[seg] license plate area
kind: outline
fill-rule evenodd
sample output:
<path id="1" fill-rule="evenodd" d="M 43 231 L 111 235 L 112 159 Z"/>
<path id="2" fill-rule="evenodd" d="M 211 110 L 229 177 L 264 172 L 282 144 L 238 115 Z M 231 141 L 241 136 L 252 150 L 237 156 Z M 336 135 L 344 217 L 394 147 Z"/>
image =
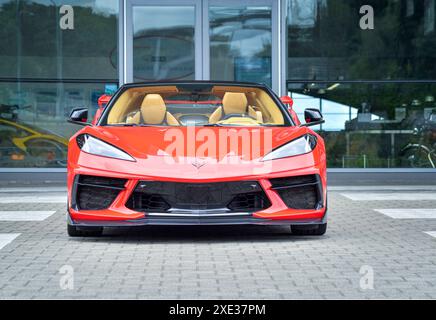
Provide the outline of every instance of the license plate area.
<path id="1" fill-rule="evenodd" d="M 223 206 L 223 191 L 219 188 L 214 188 L 213 186 L 201 184 L 197 185 L 184 185 L 182 184 L 177 186 L 175 192 L 176 204 L 178 208 L 185 208 L 201 210 L 201 209 L 214 208 L 219 208 Z"/>

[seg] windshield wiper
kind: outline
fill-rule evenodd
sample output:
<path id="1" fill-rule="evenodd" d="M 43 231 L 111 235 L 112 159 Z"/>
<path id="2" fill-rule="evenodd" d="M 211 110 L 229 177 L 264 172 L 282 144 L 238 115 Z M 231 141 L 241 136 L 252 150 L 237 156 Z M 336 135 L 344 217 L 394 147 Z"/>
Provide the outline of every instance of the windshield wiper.
<path id="1" fill-rule="evenodd" d="M 220 124 L 214 123 L 216 124 L 205 124 L 200 126 L 207 127 L 221 127 L 224 125 Z"/>
<path id="2" fill-rule="evenodd" d="M 107 126 L 124 127 L 148 127 L 153 125 L 143 124 L 137 124 L 133 123 L 129 123 L 127 124 L 115 124 L 107 125 Z"/>

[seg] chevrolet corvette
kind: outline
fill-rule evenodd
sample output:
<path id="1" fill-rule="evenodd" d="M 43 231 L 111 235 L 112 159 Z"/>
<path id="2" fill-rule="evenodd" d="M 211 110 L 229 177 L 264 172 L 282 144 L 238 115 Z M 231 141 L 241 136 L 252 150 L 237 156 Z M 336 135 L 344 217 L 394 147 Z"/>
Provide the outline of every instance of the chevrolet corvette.
<path id="1" fill-rule="evenodd" d="M 186 81 L 126 84 L 120 87 L 97 117 L 90 121 L 86 107 L 72 110 L 68 121 L 85 126 L 69 140 L 68 155 L 68 200 L 67 229 L 70 236 L 100 236 L 106 227 L 157 225 L 233 225 L 237 224 L 288 225 L 294 235 L 323 235 L 327 228 L 327 191 L 325 146 L 322 138 L 309 127 L 325 122 L 317 109 L 307 108 L 304 113 L 305 123 L 300 122 L 292 106 L 292 98 L 286 97 L 280 98 L 265 85 L 239 82 Z"/>

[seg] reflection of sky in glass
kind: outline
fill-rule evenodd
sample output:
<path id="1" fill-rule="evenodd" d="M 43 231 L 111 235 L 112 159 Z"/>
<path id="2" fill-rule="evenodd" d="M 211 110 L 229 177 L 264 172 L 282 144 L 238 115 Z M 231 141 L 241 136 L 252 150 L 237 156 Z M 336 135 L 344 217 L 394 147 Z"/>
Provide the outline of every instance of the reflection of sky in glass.
<path id="1" fill-rule="evenodd" d="M 317 98 L 297 93 L 290 93 L 294 101 L 293 107 L 299 117 L 300 121 L 304 122 L 304 110 L 307 108 L 315 108 L 320 109 L 326 121 L 322 126 L 322 129 L 326 131 L 339 131 L 345 129 L 345 122 L 357 117 L 358 108 L 355 108 L 335 102 L 329 100 Z M 319 126 L 312 127 L 318 130 Z"/>
<path id="2" fill-rule="evenodd" d="M 264 47 L 258 44 L 270 45 L 271 41 L 271 33 L 259 30 L 238 30 L 233 33 L 231 40 L 231 50 L 242 54 L 245 56 L 254 56 L 259 53 L 263 51 Z"/>
<path id="3" fill-rule="evenodd" d="M 212 27 L 210 33 L 212 45 L 217 45 L 221 42 L 229 43 L 231 50 L 236 54 L 246 56 L 254 56 L 262 52 L 266 48 L 270 47 L 271 43 L 271 7 L 231 7 L 233 8 L 211 6 L 209 10 L 209 15 Z M 227 39 L 225 40 L 221 39 L 224 35 Z M 258 18 L 260 14 L 263 18 Z"/>
<path id="4" fill-rule="evenodd" d="M 194 40 L 195 6 L 155 6 L 139 5 L 133 7 L 133 30 L 135 37 L 133 54 L 134 62 L 134 78 L 141 80 L 156 79 L 158 80 L 191 78 L 195 70 L 194 51 Z"/>
<path id="5" fill-rule="evenodd" d="M 295 27 L 302 28 L 312 28 L 315 26 L 317 18 L 319 14 L 319 9 L 326 8 L 327 6 L 327 0 L 288 0 L 287 3 L 288 21 L 288 25 Z"/>
<path id="6" fill-rule="evenodd" d="M 134 31 L 135 33 L 141 30 L 175 28 L 179 28 L 185 26 L 193 26 L 195 22 L 195 14 L 194 16 L 195 8 L 192 6 L 175 6 L 167 7 L 145 6 L 137 7 L 135 6 L 133 11 Z"/>
<path id="7" fill-rule="evenodd" d="M 32 3 L 31 2 L 43 5 L 50 6 L 57 5 L 55 6 L 67 5 L 85 7 L 91 7 L 95 13 L 104 14 L 114 14 L 118 13 L 118 9 L 119 1 L 117 0 L 32 0 L 28 3 Z M 12 1 L 10 0 L 0 0 L 0 5 Z"/>

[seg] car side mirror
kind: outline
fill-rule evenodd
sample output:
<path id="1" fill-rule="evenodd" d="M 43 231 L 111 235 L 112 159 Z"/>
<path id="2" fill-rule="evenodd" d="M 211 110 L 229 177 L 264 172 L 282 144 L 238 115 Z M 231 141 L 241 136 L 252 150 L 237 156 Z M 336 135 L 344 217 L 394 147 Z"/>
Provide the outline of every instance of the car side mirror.
<path id="1" fill-rule="evenodd" d="M 98 106 L 100 109 L 104 109 L 110 100 L 112 96 L 105 94 L 101 96 L 98 99 Z"/>
<path id="2" fill-rule="evenodd" d="M 299 120 L 297 115 L 293 108 L 293 104 L 294 102 L 292 98 L 288 96 L 283 96 L 281 97 L 280 98 L 281 102 L 287 107 L 288 112 L 290 115 L 294 122 L 297 126 L 301 124 L 300 120 Z"/>
<path id="3" fill-rule="evenodd" d="M 106 94 L 99 96 L 97 103 L 98 101 L 98 109 L 97 109 L 93 119 L 92 121 L 92 125 L 94 125 L 97 123 L 101 116 L 105 108 L 109 102 L 112 97 L 111 95 Z"/>
<path id="4" fill-rule="evenodd" d="M 325 122 L 321 113 L 318 109 L 312 108 L 307 108 L 306 110 L 305 108 L 304 114 L 306 123 L 301 125 L 302 126 L 312 126 L 321 124 Z"/>
<path id="5" fill-rule="evenodd" d="M 289 108 L 293 106 L 293 99 L 291 97 L 287 96 L 283 96 L 281 97 L 280 98 L 280 99 L 282 102 L 283 103 L 289 107 Z"/>
<path id="6" fill-rule="evenodd" d="M 89 123 L 88 122 L 88 109 L 86 108 L 76 108 L 72 110 L 69 117 L 68 122 L 76 124 L 86 126 L 91 124 Z"/>

